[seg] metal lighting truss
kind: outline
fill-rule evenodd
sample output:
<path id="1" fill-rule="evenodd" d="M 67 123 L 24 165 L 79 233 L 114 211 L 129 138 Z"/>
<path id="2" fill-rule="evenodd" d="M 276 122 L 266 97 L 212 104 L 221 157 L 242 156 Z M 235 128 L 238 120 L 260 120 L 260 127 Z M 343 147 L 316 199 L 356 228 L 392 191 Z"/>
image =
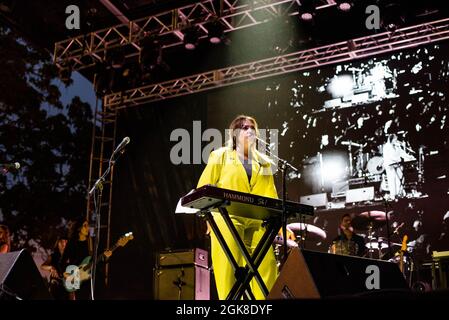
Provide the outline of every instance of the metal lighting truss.
<path id="1" fill-rule="evenodd" d="M 400 29 L 393 32 L 386 32 L 320 47 L 279 56 L 239 65 L 206 72 L 160 83 L 152 84 L 121 92 L 109 94 L 104 97 L 104 106 L 113 109 L 119 109 L 203 91 L 231 85 L 293 72 L 376 55 L 449 39 L 449 18 Z"/>
<path id="2" fill-rule="evenodd" d="M 288 15 L 298 15 L 298 0 L 220 0 L 218 6 L 215 0 L 203 0 L 203 1 L 132 21 L 61 41 L 55 43 L 54 54 L 54 63 L 60 68 L 70 67 L 72 71 L 80 70 L 92 66 L 96 63 L 104 60 L 107 50 L 115 48 L 124 48 L 126 58 L 137 57 L 141 50 L 140 41 L 148 35 L 156 35 L 164 48 L 177 46 L 183 43 L 183 37 L 182 28 L 195 25 L 199 32 L 199 39 L 204 38 L 208 36 L 207 24 L 218 19 L 224 27 L 225 33 L 265 23 L 277 17 Z M 318 0 L 316 10 L 335 5 L 334 0 Z"/>

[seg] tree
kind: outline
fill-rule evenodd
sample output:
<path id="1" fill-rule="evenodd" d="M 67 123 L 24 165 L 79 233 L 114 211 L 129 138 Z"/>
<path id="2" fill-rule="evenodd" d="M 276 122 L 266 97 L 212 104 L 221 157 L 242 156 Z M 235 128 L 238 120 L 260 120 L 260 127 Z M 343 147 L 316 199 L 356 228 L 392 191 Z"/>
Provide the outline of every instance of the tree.
<path id="1" fill-rule="evenodd" d="M 75 97 L 69 105 L 63 105 L 59 88 L 55 83 L 58 77 L 57 69 L 53 64 L 49 53 L 43 49 L 35 47 L 12 31 L 0 25 L 0 163 L 20 162 L 21 166 L 19 171 L 4 173 L 0 177 L 0 223 L 8 224 L 13 234 L 13 249 L 26 248 L 33 250 L 36 244 L 45 248 L 51 247 L 57 235 L 65 226 L 67 221 L 82 216 L 85 211 L 89 158 L 93 117 L 91 106 L 81 101 L 79 97 Z"/>

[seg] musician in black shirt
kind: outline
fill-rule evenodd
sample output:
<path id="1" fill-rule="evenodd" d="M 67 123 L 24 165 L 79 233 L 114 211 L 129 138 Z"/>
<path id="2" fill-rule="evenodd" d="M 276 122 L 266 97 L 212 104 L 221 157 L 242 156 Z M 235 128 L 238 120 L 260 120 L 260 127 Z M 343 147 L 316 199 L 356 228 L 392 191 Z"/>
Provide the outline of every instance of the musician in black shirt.
<path id="1" fill-rule="evenodd" d="M 69 238 L 63 259 L 67 265 L 71 265 L 80 266 L 84 259 L 90 256 L 89 244 L 89 240 L 88 235 L 89 227 L 88 222 L 83 219 L 77 221 L 72 225 Z M 83 281 L 79 290 L 72 292 L 70 298 L 72 300 L 90 300 L 90 281 Z"/>
<path id="2" fill-rule="evenodd" d="M 68 300 L 69 296 L 68 292 L 64 289 L 63 283 L 64 279 L 63 274 L 67 265 L 67 263 L 63 259 L 64 252 L 68 241 L 67 237 L 63 236 L 57 239 L 52 252 L 45 262 L 41 265 L 41 269 L 50 272 L 49 285 L 49 290 L 51 294 L 55 300 Z"/>
<path id="3" fill-rule="evenodd" d="M 366 252 L 365 239 L 354 232 L 351 222 L 352 220 L 350 214 L 343 214 L 339 228 L 339 235 L 333 240 L 333 244 L 331 250 L 332 253 L 351 255 L 364 256 Z"/>

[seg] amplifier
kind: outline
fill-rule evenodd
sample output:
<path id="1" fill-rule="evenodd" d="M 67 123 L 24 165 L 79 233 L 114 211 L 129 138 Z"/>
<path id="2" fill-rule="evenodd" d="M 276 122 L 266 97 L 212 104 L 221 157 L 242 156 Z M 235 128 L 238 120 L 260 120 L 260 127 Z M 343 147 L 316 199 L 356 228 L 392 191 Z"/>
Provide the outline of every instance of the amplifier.
<path id="1" fill-rule="evenodd" d="M 192 264 L 206 268 L 208 268 L 208 253 L 206 250 L 195 248 L 196 249 L 186 250 L 165 251 L 159 253 L 157 258 L 156 265 L 157 268 L 174 266 L 177 265 L 192 265 Z"/>
<path id="2" fill-rule="evenodd" d="M 210 300 L 210 271 L 208 267 L 208 252 L 202 249 L 196 249 L 181 251 L 168 251 L 159 253 L 156 260 L 156 266 L 154 270 L 154 298 L 157 300 Z"/>

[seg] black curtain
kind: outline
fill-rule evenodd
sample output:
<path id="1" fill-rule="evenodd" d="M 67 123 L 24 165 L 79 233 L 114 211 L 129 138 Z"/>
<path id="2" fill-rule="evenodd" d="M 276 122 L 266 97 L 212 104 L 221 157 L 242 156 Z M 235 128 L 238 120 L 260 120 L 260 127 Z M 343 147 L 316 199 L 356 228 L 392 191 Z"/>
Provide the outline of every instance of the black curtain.
<path id="1" fill-rule="evenodd" d="M 197 247 L 207 249 L 210 241 L 205 235 L 205 222 L 194 215 L 174 215 L 179 198 L 195 187 L 204 165 L 173 165 L 170 159 L 170 151 L 175 142 L 170 141 L 170 133 L 177 128 L 184 128 L 192 134 L 192 121 L 207 122 L 206 95 L 196 95 L 123 110 L 119 114 L 117 128 L 117 141 L 121 141 L 127 135 L 131 140 L 125 153 L 115 165 L 113 193 L 112 236 L 113 240 L 130 231 L 134 232 L 134 240 L 128 243 L 125 248 L 117 250 L 111 261 L 110 284 L 105 296 L 120 299 L 153 299 L 153 270 L 158 252 L 169 250 L 186 250 Z"/>

